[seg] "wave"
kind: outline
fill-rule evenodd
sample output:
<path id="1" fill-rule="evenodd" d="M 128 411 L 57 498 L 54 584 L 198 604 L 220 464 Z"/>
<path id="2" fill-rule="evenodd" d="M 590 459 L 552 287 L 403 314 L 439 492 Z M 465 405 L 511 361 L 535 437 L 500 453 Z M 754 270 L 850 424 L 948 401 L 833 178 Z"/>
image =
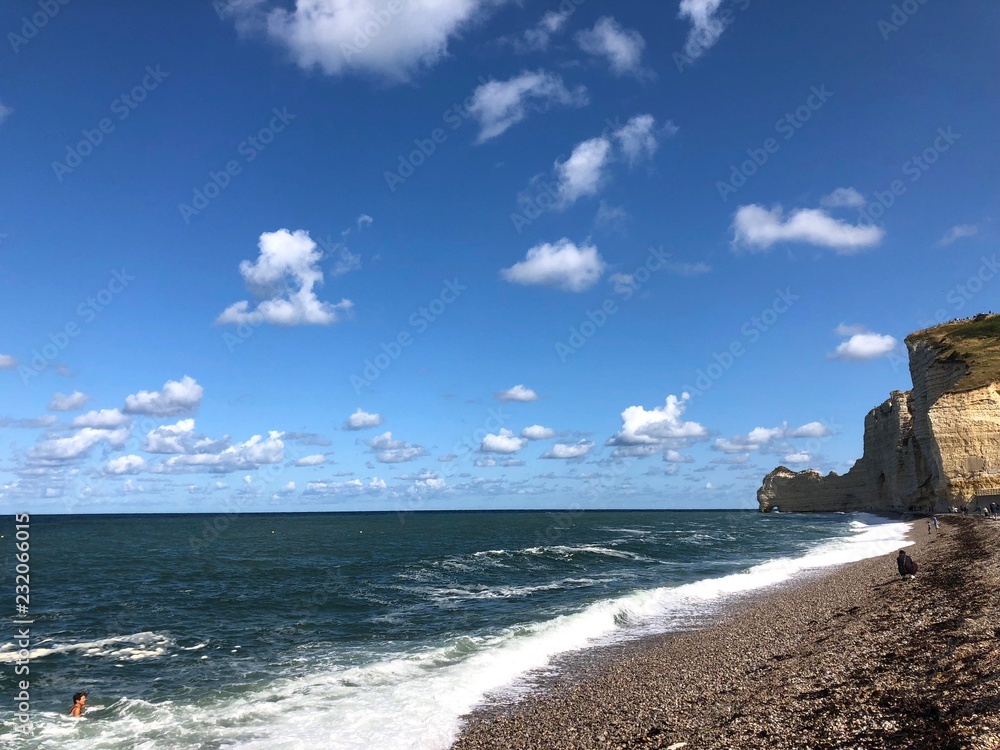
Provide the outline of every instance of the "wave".
<path id="1" fill-rule="evenodd" d="M 36 660 L 55 655 L 79 652 L 82 656 L 91 657 L 110 658 L 121 661 L 136 661 L 155 658 L 165 655 L 174 642 L 170 637 L 153 632 L 143 632 L 130 635 L 117 636 L 91 641 L 57 644 L 48 639 L 39 642 L 34 649 L 29 650 L 29 659 Z M 14 642 L 0 645 L 0 663 L 12 663 L 19 659 L 19 648 Z"/>

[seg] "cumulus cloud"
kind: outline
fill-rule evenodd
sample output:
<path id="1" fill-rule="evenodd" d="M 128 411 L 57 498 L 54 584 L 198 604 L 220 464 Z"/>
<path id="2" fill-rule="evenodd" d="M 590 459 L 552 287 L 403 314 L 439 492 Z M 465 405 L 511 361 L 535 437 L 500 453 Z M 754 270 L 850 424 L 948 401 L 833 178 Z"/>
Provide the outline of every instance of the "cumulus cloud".
<path id="1" fill-rule="evenodd" d="M 529 249 L 524 260 L 500 271 L 501 278 L 509 282 L 524 285 L 538 285 L 551 286 L 570 292 L 581 292 L 595 285 L 606 268 L 606 264 L 595 245 L 585 243 L 579 246 L 565 237 L 554 243 L 542 243 Z"/>
<path id="2" fill-rule="evenodd" d="M 314 454 L 298 459 L 294 462 L 295 466 L 300 467 L 308 467 L 324 465 L 327 460 L 326 456 L 321 454 Z"/>
<path id="3" fill-rule="evenodd" d="M 674 464 L 685 463 L 694 463 L 694 458 L 688 454 L 683 454 L 675 450 L 667 450 L 664 454 L 663 458 L 666 462 Z"/>
<path id="4" fill-rule="evenodd" d="M 512 431 L 502 427 L 497 434 L 488 434 L 482 439 L 480 449 L 483 453 L 511 454 L 515 453 L 523 449 L 528 442 L 527 438 L 515 437 Z"/>
<path id="5" fill-rule="evenodd" d="M 693 60 L 698 58 L 716 44 L 726 27 L 725 23 L 718 13 L 723 0 L 681 0 L 679 12 L 679 17 L 690 21 L 692 25 L 685 44 L 685 54 Z"/>
<path id="6" fill-rule="evenodd" d="M 621 413 L 622 429 L 608 441 L 608 445 L 616 447 L 615 455 L 645 456 L 664 449 L 676 450 L 678 446 L 706 438 L 709 434 L 708 429 L 696 422 L 683 420 L 682 416 L 690 399 L 690 394 L 684 393 L 679 397 L 669 394 L 664 405 L 648 410 L 641 406 L 630 406 Z"/>
<path id="7" fill-rule="evenodd" d="M 517 52 L 544 51 L 548 49 L 551 38 L 562 30 L 573 11 L 569 9 L 561 12 L 553 11 L 547 12 L 534 27 L 525 31 L 522 37 L 514 40 L 514 47 Z"/>
<path id="8" fill-rule="evenodd" d="M 538 394 L 532 389 L 527 387 L 522 384 L 518 384 L 507 390 L 494 394 L 497 400 L 503 402 L 529 402 L 538 400 Z"/>
<path id="9" fill-rule="evenodd" d="M 830 208 L 847 207 L 856 208 L 864 206 L 866 201 L 864 197 L 859 191 L 852 187 L 842 188 L 836 189 L 831 193 L 823 197 L 820 202 L 823 207 Z"/>
<path id="10" fill-rule="evenodd" d="M 498 136 L 527 117 L 530 112 L 542 112 L 554 106 L 565 106 L 582 107 L 589 103 L 585 86 L 577 86 L 572 91 L 566 88 L 560 76 L 540 70 L 536 72 L 526 71 L 506 81 L 491 80 L 479 86 L 473 94 L 469 112 L 478 120 L 481 129 L 476 141 L 481 143 Z"/>
<path id="11" fill-rule="evenodd" d="M 78 416 L 72 420 L 71 427 L 78 428 L 115 429 L 124 426 L 130 422 L 130 418 L 117 409 L 103 409 L 99 411 L 91 411 Z"/>
<path id="12" fill-rule="evenodd" d="M 646 43 L 641 34 L 635 30 L 625 29 L 612 17 L 606 16 L 599 19 L 591 29 L 578 32 L 575 38 L 582 51 L 592 55 L 605 58 L 614 74 L 619 76 L 626 75 L 641 76 L 644 72 L 641 65 L 641 58 Z"/>
<path id="13" fill-rule="evenodd" d="M 381 463 L 400 463 L 410 461 L 429 454 L 423 447 L 400 440 L 394 440 L 391 432 L 388 431 L 365 442 L 375 455 L 377 461 Z"/>
<path id="14" fill-rule="evenodd" d="M 852 254 L 879 244 L 885 236 L 885 231 L 879 227 L 868 225 L 854 225 L 833 217 L 823 209 L 796 209 L 786 217 L 782 206 L 776 206 L 770 210 L 760 205 L 739 206 L 734 218 L 733 228 L 735 233 L 733 243 L 735 247 L 745 247 L 753 251 L 766 251 L 774 244 L 782 242 L 795 242 L 830 248 L 840 254 Z"/>
<path id="15" fill-rule="evenodd" d="M 49 411 L 75 411 L 81 409 L 91 400 L 90 397 L 79 391 L 75 391 L 68 395 L 58 392 L 54 393 L 48 405 Z"/>
<path id="16" fill-rule="evenodd" d="M 119 475 L 126 474 L 137 474 L 142 472 L 146 467 L 146 462 L 142 457 L 135 455 L 126 455 L 110 460 L 105 467 L 105 472 L 109 474 Z"/>
<path id="17" fill-rule="evenodd" d="M 128 414 L 139 414 L 157 417 L 177 416 L 192 412 L 201 404 L 204 388 L 189 376 L 185 375 L 180 381 L 167 381 L 161 391 L 143 391 L 126 397 L 124 411 Z"/>
<path id="18" fill-rule="evenodd" d="M 659 146 L 654 116 L 647 114 L 642 114 L 630 118 L 625 125 L 614 131 L 613 135 L 617 141 L 629 164 L 634 165 L 642 160 L 652 158 Z M 662 131 L 667 134 L 672 135 L 677 132 L 676 126 L 669 122 Z"/>
<path id="19" fill-rule="evenodd" d="M 553 429 L 541 426 L 536 424 L 523 428 L 520 434 L 522 438 L 533 441 L 547 439 L 554 437 L 558 433 Z"/>
<path id="20" fill-rule="evenodd" d="M 313 496 L 349 496 L 378 495 L 384 493 L 387 489 L 386 482 L 376 476 L 366 481 L 354 479 L 343 482 L 309 482 L 302 495 Z"/>
<path id="21" fill-rule="evenodd" d="M 722 438 L 717 438 L 711 446 L 713 450 L 731 454 L 742 454 L 747 452 L 761 450 L 776 443 L 787 439 L 810 438 L 824 438 L 831 434 L 830 430 L 822 423 L 814 421 L 792 429 L 785 421 L 779 426 L 769 428 L 763 427 L 756 427 L 746 435 L 736 436 L 730 439 Z"/>
<path id="22" fill-rule="evenodd" d="M 560 443 L 555 445 L 549 450 L 542 454 L 541 458 L 546 459 L 573 459 L 580 458 L 589 454 L 595 444 L 588 440 L 581 440 L 574 444 L 566 444 Z"/>
<path id="23" fill-rule="evenodd" d="M 960 239 L 976 236 L 980 228 L 976 225 L 957 225 L 950 228 L 938 242 L 938 246 L 948 246 Z"/>
<path id="24" fill-rule="evenodd" d="M 864 361 L 886 356 L 892 352 L 898 347 L 899 343 L 893 336 L 869 332 L 855 334 L 845 341 L 838 345 L 834 352 L 829 355 L 829 359 L 852 361 Z"/>
<path id="25" fill-rule="evenodd" d="M 812 458 L 808 452 L 798 452 L 786 455 L 783 459 L 786 464 L 802 464 L 810 462 Z"/>
<path id="26" fill-rule="evenodd" d="M 0 354 L 0 370 L 11 369 L 16 368 L 20 361 L 11 355 Z"/>
<path id="27" fill-rule="evenodd" d="M 376 427 L 382 424 L 384 420 L 381 414 L 373 413 L 369 413 L 364 411 L 359 407 L 354 413 L 349 416 L 343 425 L 343 429 L 353 431 Z"/>
<path id="28" fill-rule="evenodd" d="M 150 453 L 167 454 L 179 454 L 192 452 L 195 439 L 195 419 L 185 419 L 171 425 L 162 425 L 147 433 L 143 446 L 144 450 Z"/>
<path id="29" fill-rule="evenodd" d="M 125 428 L 114 430 L 104 430 L 92 428 L 83 428 L 69 436 L 44 440 L 28 451 L 28 458 L 32 463 L 55 464 L 68 462 L 83 458 L 98 444 L 104 442 L 113 447 L 120 448 L 128 439 L 130 431 Z"/>
<path id="30" fill-rule="evenodd" d="M 244 442 L 229 446 L 220 451 L 183 453 L 173 456 L 164 463 L 155 467 L 154 471 L 165 473 L 224 473 L 257 469 L 262 465 L 281 463 L 284 459 L 284 443 L 282 439 L 283 433 L 279 431 L 269 431 L 267 438 L 257 434 Z"/>
<path id="31" fill-rule="evenodd" d="M 612 160 L 613 154 L 611 141 L 603 136 L 581 142 L 575 147 L 566 161 L 555 163 L 555 173 L 558 181 L 557 194 L 559 208 L 566 208 L 582 197 L 596 195 L 605 181 L 607 168 Z"/>
<path id="32" fill-rule="evenodd" d="M 494 7 L 505 0 L 399 0 L 395 3 L 373 3 L 369 0 L 296 0 L 292 9 L 267 0 L 229 0 L 224 10 L 236 23 L 240 32 L 264 34 L 287 49 L 296 63 L 303 69 L 319 69 L 328 75 L 340 75 L 355 72 L 370 74 L 393 81 L 406 81 L 420 69 L 431 67 L 446 55 L 449 40 L 470 25 L 480 20 Z"/>
<path id="33" fill-rule="evenodd" d="M 335 304 L 319 300 L 314 289 L 323 282 L 323 273 L 319 266 L 324 256 L 306 231 L 281 229 L 275 232 L 265 232 L 259 236 L 259 258 L 254 262 L 243 260 L 239 267 L 248 289 L 260 301 L 252 309 L 249 301 L 244 300 L 231 305 L 216 319 L 217 324 L 253 324 L 268 323 L 285 326 L 292 326 L 308 324 L 328 325 L 338 321 L 342 312 L 348 311 L 354 306 L 350 300 L 344 299 Z"/>

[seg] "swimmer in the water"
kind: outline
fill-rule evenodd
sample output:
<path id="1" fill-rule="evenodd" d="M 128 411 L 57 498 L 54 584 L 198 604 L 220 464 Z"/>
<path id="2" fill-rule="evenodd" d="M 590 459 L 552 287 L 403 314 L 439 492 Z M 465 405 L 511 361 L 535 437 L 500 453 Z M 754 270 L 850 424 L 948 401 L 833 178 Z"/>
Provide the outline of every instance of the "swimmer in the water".
<path id="1" fill-rule="evenodd" d="M 85 707 L 87 696 L 87 692 L 79 692 L 73 695 L 73 705 L 70 711 L 70 715 L 77 718 L 81 717 Z"/>

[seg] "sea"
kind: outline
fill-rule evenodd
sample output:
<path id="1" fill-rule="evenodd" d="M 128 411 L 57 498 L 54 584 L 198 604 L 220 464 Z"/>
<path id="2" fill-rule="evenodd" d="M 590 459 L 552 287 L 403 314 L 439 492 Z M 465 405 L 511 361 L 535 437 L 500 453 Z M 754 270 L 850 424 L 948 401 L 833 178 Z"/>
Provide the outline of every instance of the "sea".
<path id="1" fill-rule="evenodd" d="M 30 612 L 19 618 L 14 610 L 14 518 L 0 519 L 0 548 L 9 618 L 31 620 L 30 626 L 8 625 L 0 644 L 0 747 L 29 750 L 196 749 L 446 750 L 458 734 L 463 716 L 484 701 L 515 700 L 572 652 L 705 624 L 741 597 L 849 561 L 892 553 L 903 544 L 908 525 L 862 514 L 796 515 L 732 511 L 568 511 L 550 512 L 465 512 L 31 516 L 30 521 Z M 19 717 L 17 663 L 28 666 L 29 731 Z M 67 716 L 76 691 L 88 692 L 88 708 L 81 720 Z M 31 632 L 26 655 L 16 640 L 19 626 Z"/>

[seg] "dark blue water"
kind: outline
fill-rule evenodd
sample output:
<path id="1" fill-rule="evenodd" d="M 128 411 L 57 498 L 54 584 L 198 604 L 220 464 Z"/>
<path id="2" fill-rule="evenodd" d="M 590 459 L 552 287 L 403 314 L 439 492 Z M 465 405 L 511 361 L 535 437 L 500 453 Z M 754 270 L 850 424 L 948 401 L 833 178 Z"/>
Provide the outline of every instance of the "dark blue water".
<path id="1" fill-rule="evenodd" d="M 892 551 L 906 527 L 854 516 L 765 516 L 750 512 L 612 512 L 87 516 L 31 519 L 32 737 L 13 734 L 14 714 L 4 705 L 3 746 L 34 748 L 448 748 L 461 716 L 488 692 L 512 687 L 526 671 L 546 665 L 553 655 L 618 638 L 690 626 L 734 595 L 788 579 L 801 570 Z M 17 650 L 11 639 L 0 650 L 2 694 L 15 695 L 13 668 Z M 83 722 L 65 718 L 72 692 L 87 689 L 92 707 Z M 13 590 L 12 518 L 0 525 Z"/>

